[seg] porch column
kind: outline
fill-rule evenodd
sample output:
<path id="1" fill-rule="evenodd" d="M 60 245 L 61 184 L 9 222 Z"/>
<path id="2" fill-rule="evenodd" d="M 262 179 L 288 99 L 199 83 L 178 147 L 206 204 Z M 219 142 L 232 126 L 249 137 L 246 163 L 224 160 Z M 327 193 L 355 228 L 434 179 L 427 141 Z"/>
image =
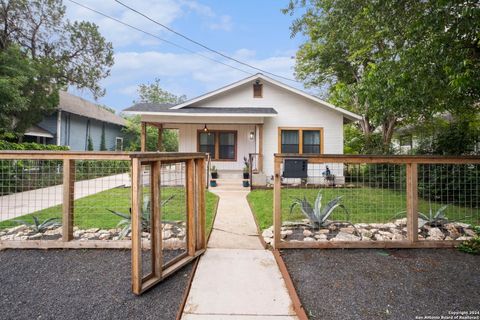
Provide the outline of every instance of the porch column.
<path id="1" fill-rule="evenodd" d="M 163 139 L 163 126 L 164 125 L 161 124 L 157 125 L 158 134 L 157 145 L 157 151 L 166 151 L 164 150 Z"/>
<path id="2" fill-rule="evenodd" d="M 258 127 L 258 135 L 259 143 L 258 154 L 259 152 L 258 159 L 258 170 L 260 173 L 263 172 L 263 161 L 264 157 L 263 152 L 263 124 L 259 124 Z"/>
<path id="3" fill-rule="evenodd" d="M 140 139 L 141 147 L 141 152 L 145 152 L 146 150 L 146 133 L 147 123 L 145 122 L 141 122 L 141 135 Z"/>

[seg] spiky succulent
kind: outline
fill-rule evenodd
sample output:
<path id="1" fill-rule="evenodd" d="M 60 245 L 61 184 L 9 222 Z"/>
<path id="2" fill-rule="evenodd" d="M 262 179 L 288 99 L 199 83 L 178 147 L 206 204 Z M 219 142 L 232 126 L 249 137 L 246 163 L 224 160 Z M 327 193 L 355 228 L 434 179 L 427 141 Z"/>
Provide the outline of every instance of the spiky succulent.
<path id="1" fill-rule="evenodd" d="M 59 221 L 58 223 L 59 218 L 49 218 L 43 221 L 39 221 L 41 220 L 36 216 L 32 216 L 33 222 L 33 223 L 23 220 L 14 220 L 14 221 L 24 225 L 38 233 L 39 232 L 43 232 L 50 228 L 54 227 L 58 227 L 62 225 Z"/>
<path id="2" fill-rule="evenodd" d="M 123 239 L 131 230 L 131 226 L 132 222 L 131 217 L 131 207 L 130 209 L 130 213 L 128 214 L 123 213 L 108 209 L 107 210 L 116 215 L 122 218 L 117 225 L 117 227 L 123 227 L 119 234 L 119 239 Z M 143 203 L 141 214 L 141 222 L 143 231 L 150 231 L 151 222 L 150 207 L 150 199 L 147 197 L 145 197 Z M 175 194 L 166 199 L 161 202 L 161 207 L 163 207 L 170 201 L 175 197 Z"/>
<path id="3" fill-rule="evenodd" d="M 318 228 L 326 226 L 336 221 L 328 221 L 328 219 L 333 212 L 337 208 L 342 208 L 346 213 L 348 218 L 349 214 L 345 206 L 341 202 L 342 196 L 337 197 L 328 202 L 326 206 L 322 208 L 322 194 L 320 190 L 312 207 L 305 195 L 303 199 L 298 198 L 294 199 L 290 207 L 290 214 L 293 210 L 298 204 L 302 213 L 307 217 L 314 228 Z"/>

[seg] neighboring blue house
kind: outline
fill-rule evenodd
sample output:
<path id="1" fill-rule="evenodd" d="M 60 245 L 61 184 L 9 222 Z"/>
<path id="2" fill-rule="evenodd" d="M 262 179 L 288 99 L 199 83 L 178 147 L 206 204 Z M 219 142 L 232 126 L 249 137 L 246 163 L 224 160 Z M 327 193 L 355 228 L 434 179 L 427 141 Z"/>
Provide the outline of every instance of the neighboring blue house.
<path id="1" fill-rule="evenodd" d="M 51 115 L 46 117 L 36 125 L 32 126 L 25 134 L 23 141 L 28 142 L 34 142 L 46 144 L 53 144 L 65 146 L 69 146 L 71 150 L 80 151 L 88 150 L 88 136 L 92 139 L 94 150 L 100 150 L 102 131 L 105 135 L 106 150 L 123 150 L 123 134 L 121 130 L 126 124 L 124 119 L 89 101 L 62 91 L 61 90 L 58 110 Z"/>

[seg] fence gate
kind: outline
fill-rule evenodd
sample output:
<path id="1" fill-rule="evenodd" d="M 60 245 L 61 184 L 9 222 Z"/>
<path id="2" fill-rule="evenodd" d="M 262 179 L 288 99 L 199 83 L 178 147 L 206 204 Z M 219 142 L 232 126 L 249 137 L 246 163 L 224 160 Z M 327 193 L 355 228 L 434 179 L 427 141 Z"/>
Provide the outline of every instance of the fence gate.
<path id="1" fill-rule="evenodd" d="M 206 187 L 205 166 L 205 155 L 200 153 L 136 153 L 131 155 L 132 163 L 132 200 L 131 219 L 132 289 L 135 294 L 139 295 L 192 261 L 206 250 L 205 231 L 205 191 Z"/>

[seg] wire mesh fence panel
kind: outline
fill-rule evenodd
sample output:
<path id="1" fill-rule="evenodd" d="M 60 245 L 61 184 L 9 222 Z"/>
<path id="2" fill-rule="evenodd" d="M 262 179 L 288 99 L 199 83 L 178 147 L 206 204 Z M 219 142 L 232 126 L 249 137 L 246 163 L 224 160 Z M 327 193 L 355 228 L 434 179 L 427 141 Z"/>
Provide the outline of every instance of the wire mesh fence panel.
<path id="1" fill-rule="evenodd" d="M 52 229 L 60 227 L 62 213 L 61 204 L 63 200 L 62 196 L 63 162 L 58 160 L 12 160 L 2 159 L 0 163 L 0 240 L 35 240 L 47 238 L 52 238 Z M 44 212 L 49 208 L 55 208 L 48 212 Z"/>
<path id="2" fill-rule="evenodd" d="M 476 164 L 419 164 L 418 173 L 418 195 L 419 199 L 418 204 L 418 232 L 419 230 L 418 239 L 423 240 L 467 240 L 475 236 L 475 232 L 472 227 L 480 224 L 480 165 Z"/>
<path id="3" fill-rule="evenodd" d="M 281 167 L 282 176 L 281 193 L 281 214 L 282 220 L 281 235 L 282 241 L 322 242 L 351 241 L 378 241 L 405 240 L 407 236 L 406 223 L 406 208 L 405 165 L 390 164 L 364 163 L 310 163 L 308 167 L 306 176 L 302 178 L 283 178 L 290 175 L 285 172 L 285 165 Z"/>
<path id="4" fill-rule="evenodd" d="M 131 209 L 131 186 L 130 161 L 103 160 L 76 160 L 75 165 L 74 210 L 74 239 L 83 241 L 86 240 L 109 240 L 130 239 Z"/>
<path id="5" fill-rule="evenodd" d="M 186 225 L 187 221 L 186 198 L 186 166 L 185 162 L 176 162 L 172 163 L 162 163 L 160 171 L 161 173 L 160 182 L 161 186 L 160 190 L 162 226 L 162 252 L 164 265 L 166 265 L 187 253 L 187 236 Z"/>

